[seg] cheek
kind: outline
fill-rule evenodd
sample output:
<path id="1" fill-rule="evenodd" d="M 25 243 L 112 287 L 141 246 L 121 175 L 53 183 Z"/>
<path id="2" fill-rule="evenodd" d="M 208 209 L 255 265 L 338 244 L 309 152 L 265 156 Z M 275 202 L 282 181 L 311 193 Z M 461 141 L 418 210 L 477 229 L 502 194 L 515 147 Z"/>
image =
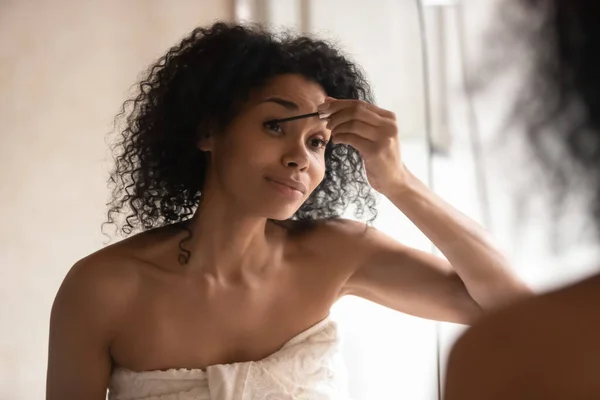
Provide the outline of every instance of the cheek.
<path id="1" fill-rule="evenodd" d="M 323 180 L 325 175 L 325 162 L 323 156 L 318 156 L 313 162 L 311 166 L 311 182 L 314 190 Z"/>
<path id="2" fill-rule="evenodd" d="M 273 146 L 273 141 L 268 139 L 268 136 L 260 130 L 254 129 L 247 129 L 238 128 L 230 133 L 225 144 L 231 149 L 232 158 L 237 157 L 241 159 L 254 160 L 255 162 L 273 153 L 269 148 Z"/>
<path id="3" fill-rule="evenodd" d="M 215 146 L 215 150 L 213 154 L 214 158 L 214 163 L 215 169 L 221 183 L 227 186 L 238 186 L 237 181 L 244 178 L 239 176 L 242 171 L 246 168 L 247 161 L 243 143 L 231 136 L 229 136 L 219 141 Z"/>
<path id="4" fill-rule="evenodd" d="M 219 146 L 219 150 L 215 156 L 221 176 L 227 180 L 236 184 L 250 183 L 253 182 L 257 174 L 264 170 L 266 165 L 272 165 L 277 153 L 269 148 L 268 144 L 254 136 L 249 131 L 245 136 L 243 133 L 227 139 Z"/>

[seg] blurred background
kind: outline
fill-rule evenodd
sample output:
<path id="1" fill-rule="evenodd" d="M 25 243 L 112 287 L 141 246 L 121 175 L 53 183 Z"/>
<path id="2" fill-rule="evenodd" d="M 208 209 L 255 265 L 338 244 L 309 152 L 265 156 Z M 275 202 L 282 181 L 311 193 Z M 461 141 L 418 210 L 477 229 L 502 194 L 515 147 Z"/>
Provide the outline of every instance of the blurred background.
<path id="1" fill-rule="evenodd" d="M 105 239 L 100 230 L 109 194 L 106 184 L 110 163 L 105 136 L 111 129 L 112 120 L 142 72 L 193 28 L 219 19 L 262 22 L 276 29 L 290 29 L 334 40 L 363 67 L 373 86 L 378 105 L 397 113 L 402 137 L 402 150 L 406 165 L 443 198 L 490 229 L 502 249 L 509 255 L 518 274 L 538 291 L 544 291 L 590 274 L 594 248 L 583 237 L 558 252 L 546 233 L 551 220 L 540 205 L 524 209 L 514 202 L 514 168 L 506 175 L 510 162 L 489 142 L 501 134 L 502 119 L 519 79 L 509 80 L 478 96 L 472 96 L 466 87 L 486 49 L 486 31 L 495 21 L 495 0 L 317 0 L 114 0 L 92 1 L 60 0 L 1 0 L 0 5 L 0 201 L 0 268 L 0 400 L 40 399 L 44 397 L 49 317 L 52 301 L 62 280 L 73 262 L 102 247 Z M 332 313 L 341 326 L 352 394 L 356 400 L 379 399 L 437 400 L 449 348 L 464 327 L 427 321 L 392 311 L 350 296 L 337 303 Z M 407 245 L 436 252 L 426 238 L 384 198 L 375 226 Z M 521 196 L 535 196 L 535 188 Z M 579 226 L 568 226 L 575 233 Z"/>

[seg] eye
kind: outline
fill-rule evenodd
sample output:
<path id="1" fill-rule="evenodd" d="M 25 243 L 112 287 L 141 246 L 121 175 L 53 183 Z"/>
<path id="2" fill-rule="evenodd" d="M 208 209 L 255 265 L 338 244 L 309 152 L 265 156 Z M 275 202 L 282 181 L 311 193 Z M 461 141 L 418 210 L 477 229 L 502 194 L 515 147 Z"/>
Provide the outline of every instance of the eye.
<path id="1" fill-rule="evenodd" d="M 319 138 L 315 138 L 310 140 L 312 146 L 319 148 L 325 148 L 328 142 L 326 140 Z"/>
<path id="2" fill-rule="evenodd" d="M 263 123 L 263 126 L 268 129 L 277 133 L 283 133 L 283 130 L 280 124 L 276 121 L 268 121 Z"/>

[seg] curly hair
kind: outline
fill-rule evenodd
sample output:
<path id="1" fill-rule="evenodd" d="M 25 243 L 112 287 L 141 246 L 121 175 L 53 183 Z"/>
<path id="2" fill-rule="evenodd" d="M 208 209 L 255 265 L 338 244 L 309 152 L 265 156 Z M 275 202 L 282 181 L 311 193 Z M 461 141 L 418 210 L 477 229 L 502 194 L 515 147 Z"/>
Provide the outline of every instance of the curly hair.
<path id="1" fill-rule="evenodd" d="M 521 191 L 516 193 L 516 203 L 522 214 L 532 198 L 540 195 L 534 188 L 547 195 L 552 216 L 553 239 L 558 245 L 558 236 L 562 235 L 561 223 L 571 223 L 566 218 L 572 210 L 573 202 L 584 201 L 594 216 L 593 225 L 585 226 L 600 232 L 600 123 L 600 3 L 596 0 L 512 0 L 499 2 L 493 17 L 497 22 L 486 38 L 485 58 L 472 86 L 475 92 L 504 77 L 514 77 L 506 72 L 513 72 L 518 78 L 516 101 L 507 114 L 506 124 L 502 125 L 502 133 L 494 143 L 494 151 L 501 144 L 522 144 L 525 151 L 516 153 L 525 156 L 519 164 L 511 163 L 515 173 L 511 174 L 512 184 L 516 180 Z M 517 134 L 507 141 L 505 133 L 511 131 Z M 497 155 L 503 157 L 506 153 L 502 152 Z"/>
<path id="2" fill-rule="evenodd" d="M 115 164 L 108 181 L 112 191 L 107 223 L 119 226 L 118 232 L 125 237 L 135 230 L 145 230 L 182 222 L 191 218 L 199 202 L 205 180 L 207 156 L 196 147 L 197 140 L 206 133 L 209 125 L 221 131 L 230 123 L 254 89 L 259 88 L 278 75 L 291 73 L 300 75 L 319 84 L 329 96 L 342 99 L 357 99 L 373 102 L 371 91 L 361 69 L 330 44 L 324 41 L 288 33 L 275 34 L 258 25 L 241 25 L 219 22 L 207 27 L 198 27 L 151 66 L 139 84 L 136 95 L 125 102 L 115 120 L 125 122 L 118 141 L 112 147 Z M 356 218 L 363 218 L 366 210 L 371 216 L 369 223 L 376 218 L 376 198 L 367 181 L 361 157 L 353 147 L 329 143 L 325 151 L 325 178 L 291 219 L 306 222 L 340 217 L 350 204 L 354 205 Z M 115 217 L 126 214 L 124 222 L 119 225 Z"/>

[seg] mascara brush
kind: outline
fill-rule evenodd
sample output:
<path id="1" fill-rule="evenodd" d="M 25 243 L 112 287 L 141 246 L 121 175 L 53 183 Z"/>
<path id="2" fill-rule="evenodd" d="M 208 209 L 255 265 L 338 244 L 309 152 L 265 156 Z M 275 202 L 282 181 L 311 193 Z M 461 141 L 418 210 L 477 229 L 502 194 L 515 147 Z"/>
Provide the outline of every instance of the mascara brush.
<path id="1" fill-rule="evenodd" d="M 306 114 L 289 117 L 281 119 L 276 119 L 265 122 L 265 124 L 269 124 L 286 122 L 301 119 L 314 117 L 318 117 L 321 119 L 326 119 L 328 116 L 319 112 L 315 112 L 307 114 Z"/>

